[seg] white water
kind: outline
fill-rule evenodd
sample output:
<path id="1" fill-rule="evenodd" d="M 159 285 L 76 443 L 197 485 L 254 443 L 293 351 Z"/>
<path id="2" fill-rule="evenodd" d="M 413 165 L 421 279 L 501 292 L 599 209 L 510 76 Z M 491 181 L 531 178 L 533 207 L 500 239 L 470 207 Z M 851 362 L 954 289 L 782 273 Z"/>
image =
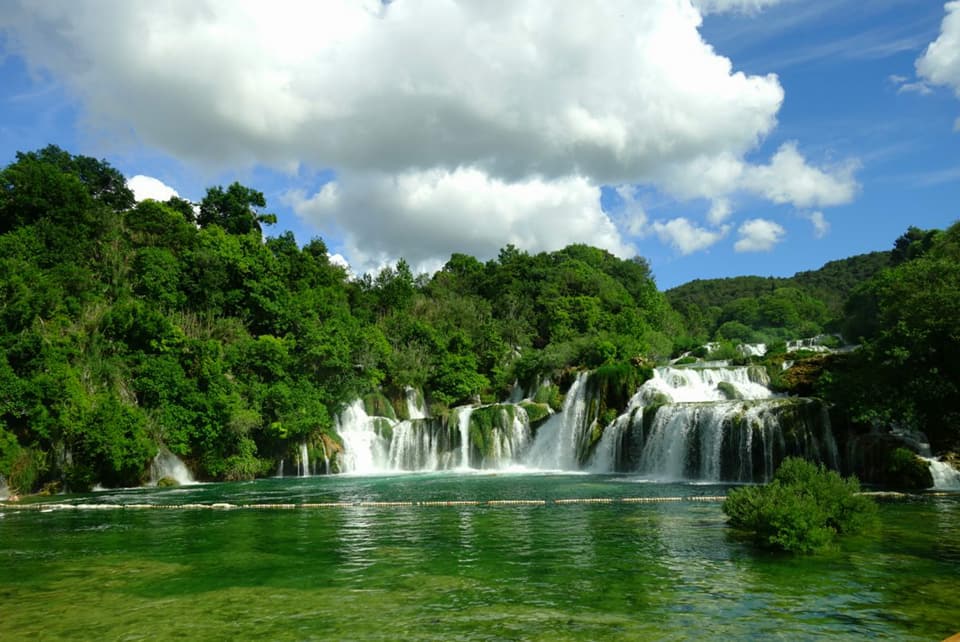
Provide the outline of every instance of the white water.
<path id="1" fill-rule="evenodd" d="M 643 400 L 648 403 L 655 400 L 658 394 L 662 394 L 672 403 L 690 402 L 725 401 L 728 399 L 718 385 L 722 383 L 728 384 L 744 399 L 760 399 L 771 398 L 775 395 L 766 386 L 769 382 L 765 370 L 761 368 L 748 366 L 728 368 L 687 368 L 667 367 L 655 369 L 653 378 L 643 384 L 640 390 Z"/>
<path id="2" fill-rule="evenodd" d="M 415 388 L 407 387 L 405 390 L 405 397 L 409 419 L 420 419 L 427 418 L 426 410 L 422 404 L 422 397 Z"/>
<path id="3" fill-rule="evenodd" d="M 947 463 L 931 457 L 921 457 L 929 463 L 930 469 L 934 482 L 934 490 L 960 490 L 960 472 Z"/>
<path id="4" fill-rule="evenodd" d="M 591 428 L 585 425 L 587 412 L 586 383 L 589 373 L 580 373 L 566 395 L 561 413 L 552 415 L 538 431 L 530 450 L 525 459 L 525 464 L 535 468 L 554 470 L 579 470 L 578 455 L 581 449 L 585 432 Z"/>
<path id="5" fill-rule="evenodd" d="M 182 460 L 165 448 L 160 450 L 152 462 L 150 468 L 150 478 L 149 485 L 156 486 L 159 480 L 168 477 L 175 480 L 179 485 L 187 485 L 196 483 L 189 470 Z"/>
<path id="6" fill-rule="evenodd" d="M 738 351 L 743 355 L 747 357 L 761 357 L 765 355 L 767 351 L 767 345 L 763 343 L 759 343 L 757 344 L 742 344 L 738 346 Z"/>
<path id="7" fill-rule="evenodd" d="M 10 496 L 9 488 L 5 479 L 1 474 L 0 477 L 0 501 L 6 501 Z"/>
<path id="8" fill-rule="evenodd" d="M 470 441 L 469 437 L 470 419 L 473 412 L 473 407 L 461 407 L 457 412 L 457 418 L 460 437 L 461 451 L 460 468 L 465 469 L 470 469 Z"/>
<path id="9" fill-rule="evenodd" d="M 283 478 L 284 474 L 284 460 L 285 459 L 281 458 L 279 464 L 276 476 L 278 478 Z"/>
<path id="10" fill-rule="evenodd" d="M 613 473 L 620 458 L 620 451 L 625 432 L 637 426 L 642 426 L 644 401 L 642 394 L 638 393 L 632 397 L 625 412 L 616 418 L 610 425 L 605 428 L 600 441 L 597 445 L 588 466 L 589 471 L 595 473 Z"/>
<path id="11" fill-rule="evenodd" d="M 337 431 L 343 441 L 344 450 L 341 454 L 341 467 L 344 472 L 360 474 L 374 474 L 388 469 L 390 446 L 389 442 L 376 433 L 373 419 L 367 415 L 362 401 L 358 399 L 345 408 L 337 419 Z"/>
<path id="12" fill-rule="evenodd" d="M 309 454 L 308 447 L 306 442 L 302 442 L 300 445 L 300 477 L 308 477 L 311 475 L 311 471 L 309 461 Z"/>

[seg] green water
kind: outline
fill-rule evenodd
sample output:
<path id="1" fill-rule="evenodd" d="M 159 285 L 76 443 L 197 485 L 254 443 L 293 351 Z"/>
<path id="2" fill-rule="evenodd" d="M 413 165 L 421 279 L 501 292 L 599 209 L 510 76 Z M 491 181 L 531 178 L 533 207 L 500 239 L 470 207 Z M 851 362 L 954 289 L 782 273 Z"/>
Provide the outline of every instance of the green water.
<path id="1" fill-rule="evenodd" d="M 0 639 L 433 639 L 438 640 L 759 639 L 941 639 L 960 630 L 960 495 L 881 504 L 881 529 L 826 556 L 799 558 L 758 552 L 729 535 L 718 503 L 673 502 L 660 504 L 558 505 L 551 500 L 580 497 L 625 497 L 723 494 L 726 487 L 646 483 L 618 476 L 430 474 L 374 478 L 324 477 L 207 485 L 167 490 L 134 490 L 55 498 L 58 502 L 145 503 L 229 502 L 235 503 L 546 499 L 546 506 L 360 507 L 284 510 L 0 511 Z"/>

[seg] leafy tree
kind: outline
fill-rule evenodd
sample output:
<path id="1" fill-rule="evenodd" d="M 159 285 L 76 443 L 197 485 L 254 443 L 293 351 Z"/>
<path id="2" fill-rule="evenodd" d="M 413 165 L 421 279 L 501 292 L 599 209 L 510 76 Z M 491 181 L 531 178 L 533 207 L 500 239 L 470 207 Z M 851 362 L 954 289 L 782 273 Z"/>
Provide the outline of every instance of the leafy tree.
<path id="1" fill-rule="evenodd" d="M 220 186 L 209 188 L 200 204 L 197 222 L 202 227 L 218 225 L 228 233 L 244 235 L 255 231 L 259 237 L 263 224 L 275 224 L 277 219 L 274 214 L 261 213 L 258 209 L 266 207 L 266 201 L 262 193 L 234 182 L 225 190 Z"/>

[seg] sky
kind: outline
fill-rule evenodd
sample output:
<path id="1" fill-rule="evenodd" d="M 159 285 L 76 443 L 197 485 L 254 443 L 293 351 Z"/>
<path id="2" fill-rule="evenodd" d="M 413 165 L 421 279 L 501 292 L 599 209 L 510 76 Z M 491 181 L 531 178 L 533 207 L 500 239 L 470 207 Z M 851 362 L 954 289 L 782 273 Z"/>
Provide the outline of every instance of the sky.
<path id="1" fill-rule="evenodd" d="M 278 221 L 267 233 L 293 232 L 300 244 L 320 236 L 336 260 L 346 260 L 355 273 L 375 271 L 404 257 L 419 273 L 439 269 L 454 252 L 491 260 L 507 243 L 533 253 L 586 242 L 624 258 L 645 256 L 661 289 L 692 280 L 749 274 L 785 276 L 851 255 L 888 248 L 908 227 L 943 228 L 960 218 L 960 1 L 924 0 L 576 0 L 328 0 L 321 2 L 214 0 L 131 2 L 124 0 L 0 0 L 0 164 L 11 163 L 17 153 L 55 144 L 73 153 L 103 158 L 126 175 L 138 197 L 202 199 L 207 187 L 238 181 L 263 192 Z"/>

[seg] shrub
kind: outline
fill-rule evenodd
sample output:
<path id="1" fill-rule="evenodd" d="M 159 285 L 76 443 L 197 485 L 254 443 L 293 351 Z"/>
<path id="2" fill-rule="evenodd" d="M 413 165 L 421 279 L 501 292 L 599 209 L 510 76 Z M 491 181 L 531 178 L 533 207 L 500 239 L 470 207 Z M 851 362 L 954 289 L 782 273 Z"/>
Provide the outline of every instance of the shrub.
<path id="1" fill-rule="evenodd" d="M 929 464 L 920 458 L 911 451 L 905 448 L 898 448 L 889 453 L 886 469 L 886 481 L 887 485 L 897 488 L 912 490 L 920 490 L 930 488 L 935 484 L 933 479 Z"/>
<path id="2" fill-rule="evenodd" d="M 798 458 L 786 458 L 777 471 L 772 482 L 764 486 L 748 486 L 731 491 L 722 507 L 732 527 L 751 534 L 758 545 L 798 553 L 811 553 L 827 548 L 833 544 L 837 536 L 859 532 L 872 525 L 876 518 L 876 506 L 872 499 L 859 494 L 859 483 L 854 477 L 842 478 L 838 473 Z"/>

